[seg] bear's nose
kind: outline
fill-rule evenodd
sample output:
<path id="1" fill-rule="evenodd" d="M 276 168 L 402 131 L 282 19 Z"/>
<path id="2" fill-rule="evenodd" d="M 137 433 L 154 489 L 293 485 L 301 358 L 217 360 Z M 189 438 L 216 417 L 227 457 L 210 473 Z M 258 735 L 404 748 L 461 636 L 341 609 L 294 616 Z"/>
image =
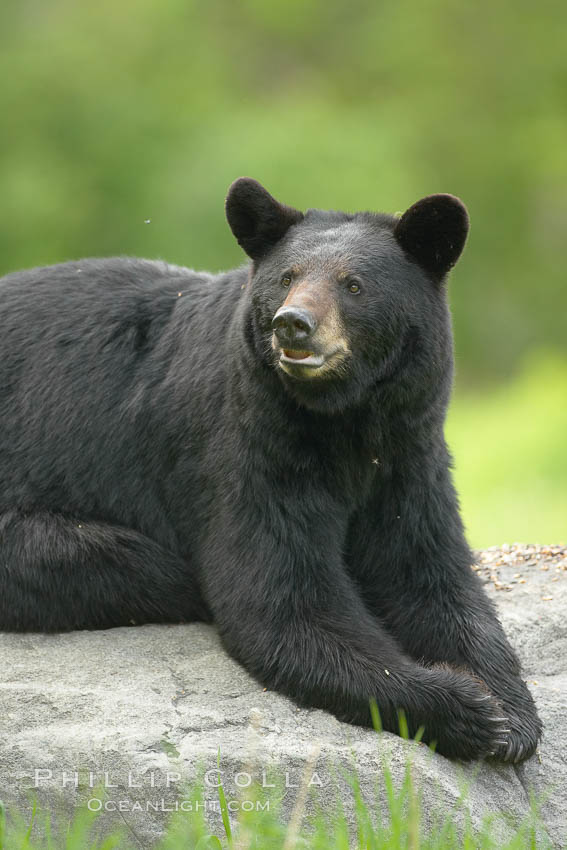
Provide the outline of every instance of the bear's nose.
<path id="1" fill-rule="evenodd" d="M 312 313 L 305 309 L 297 307 L 282 307 L 276 313 L 272 322 L 272 328 L 276 335 L 280 344 L 291 346 L 295 343 L 303 342 L 313 334 L 317 326 L 316 320 Z"/>

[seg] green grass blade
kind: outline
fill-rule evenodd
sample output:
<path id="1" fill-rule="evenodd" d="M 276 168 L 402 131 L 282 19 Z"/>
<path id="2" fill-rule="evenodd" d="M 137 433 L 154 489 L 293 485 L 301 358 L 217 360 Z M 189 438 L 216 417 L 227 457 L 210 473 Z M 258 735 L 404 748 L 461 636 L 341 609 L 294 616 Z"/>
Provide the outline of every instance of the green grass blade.
<path id="1" fill-rule="evenodd" d="M 383 728 L 379 711 L 375 698 L 370 698 L 370 709 L 372 721 L 374 729 L 378 732 L 382 732 Z"/>
<path id="2" fill-rule="evenodd" d="M 221 811 L 221 815 L 227 839 L 229 846 L 232 846 L 232 834 L 229 815 L 228 807 L 222 781 L 218 784 L 218 794 Z M 220 749 L 219 747 L 217 758 L 217 766 L 220 771 Z"/>
<path id="3" fill-rule="evenodd" d="M 208 835 L 202 837 L 198 842 L 194 849 L 195 850 L 222 850 L 222 845 L 218 837 L 213 835 Z"/>

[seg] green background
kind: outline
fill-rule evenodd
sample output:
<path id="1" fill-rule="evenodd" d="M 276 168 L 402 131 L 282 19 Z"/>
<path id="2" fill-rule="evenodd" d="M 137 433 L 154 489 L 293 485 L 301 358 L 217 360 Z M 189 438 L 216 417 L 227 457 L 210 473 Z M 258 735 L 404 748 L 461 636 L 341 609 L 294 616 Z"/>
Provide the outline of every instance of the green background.
<path id="1" fill-rule="evenodd" d="M 3 0 L 0 13 L 0 272 L 91 255 L 134 254 L 215 270 L 238 264 L 243 258 L 224 221 L 223 200 L 229 183 L 239 175 L 254 175 L 278 197 L 294 206 L 401 211 L 426 193 L 453 192 L 465 200 L 473 222 L 468 247 L 450 282 L 457 343 L 457 380 L 448 431 L 464 513 L 473 545 L 515 542 L 567 542 L 567 6 L 558 2 L 461 2 L 437 0 L 389 2 L 301 0 L 99 0 L 95 3 L 66 0 Z"/>

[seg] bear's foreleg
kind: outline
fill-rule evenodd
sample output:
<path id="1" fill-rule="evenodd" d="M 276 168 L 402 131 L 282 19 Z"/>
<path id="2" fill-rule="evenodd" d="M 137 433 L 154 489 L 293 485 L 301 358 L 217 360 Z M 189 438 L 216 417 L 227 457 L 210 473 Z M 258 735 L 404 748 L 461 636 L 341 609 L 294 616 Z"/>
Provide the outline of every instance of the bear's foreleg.
<path id="1" fill-rule="evenodd" d="M 413 661 L 366 610 L 341 560 L 341 530 L 332 520 L 333 508 L 292 495 L 279 505 L 274 498 L 255 504 L 253 491 L 241 491 L 217 516 L 218 527 L 212 527 L 203 573 L 203 591 L 227 650 L 266 687 L 280 691 L 303 705 L 326 709 L 341 719 L 365 725 L 371 724 L 370 697 L 376 700 L 384 729 L 399 732 L 399 708 L 405 712 L 411 735 L 424 725 L 424 741 L 437 741 L 438 751 L 452 757 L 475 759 L 494 752 L 506 740 L 501 709 L 482 684 L 464 672 L 423 667 Z"/>
<path id="2" fill-rule="evenodd" d="M 400 485 L 388 494 L 383 487 L 375 500 L 356 516 L 349 533 L 349 568 L 366 602 L 366 606 L 396 639 L 410 657 L 424 664 L 449 664 L 453 669 L 468 670 L 483 680 L 502 705 L 510 732 L 506 743 L 499 745 L 495 755 L 499 760 L 517 762 L 533 755 L 543 729 L 532 696 L 521 677 L 519 661 L 510 645 L 476 574 L 471 568 L 473 557 L 465 541 L 452 489 L 448 484 L 432 492 L 423 487 L 413 487 L 405 500 Z"/>

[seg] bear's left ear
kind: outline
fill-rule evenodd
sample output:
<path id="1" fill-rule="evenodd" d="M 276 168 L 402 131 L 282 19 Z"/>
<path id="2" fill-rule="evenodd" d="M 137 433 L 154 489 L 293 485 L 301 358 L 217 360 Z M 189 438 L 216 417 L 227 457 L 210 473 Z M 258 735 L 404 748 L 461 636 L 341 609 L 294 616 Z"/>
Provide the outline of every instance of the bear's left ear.
<path id="1" fill-rule="evenodd" d="M 401 217 L 394 229 L 394 235 L 400 246 L 430 274 L 437 279 L 442 279 L 459 258 L 463 249 L 469 229 L 469 217 L 465 206 L 458 198 L 449 194 L 437 194 L 423 198 L 411 206 Z"/>
<path id="2" fill-rule="evenodd" d="M 226 200 L 226 216 L 231 229 L 239 244 L 253 260 L 258 260 L 281 239 L 290 227 L 303 219 L 303 213 L 295 209 L 280 203 L 268 193 L 266 189 L 254 179 L 242 177 L 238 179 L 230 186 Z"/>

